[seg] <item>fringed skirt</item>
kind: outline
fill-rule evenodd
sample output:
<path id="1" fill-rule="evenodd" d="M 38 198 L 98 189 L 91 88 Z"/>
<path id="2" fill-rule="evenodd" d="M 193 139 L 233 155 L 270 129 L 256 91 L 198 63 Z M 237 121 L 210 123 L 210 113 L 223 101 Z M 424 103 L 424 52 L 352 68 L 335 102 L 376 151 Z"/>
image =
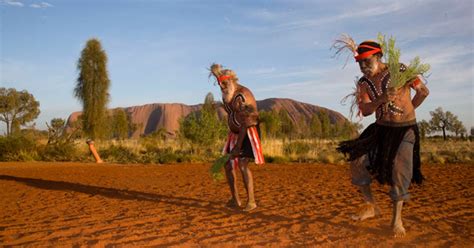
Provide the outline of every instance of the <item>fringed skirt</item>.
<path id="1" fill-rule="evenodd" d="M 407 131 L 411 129 L 414 131 L 416 139 L 413 148 L 413 173 L 412 182 L 419 184 L 424 180 L 421 172 L 420 151 L 420 142 L 419 131 L 415 121 L 411 121 L 406 123 L 374 123 L 367 127 L 357 139 L 340 142 L 337 150 L 349 156 L 347 160 L 352 161 L 366 154 L 370 164 L 367 169 L 377 180 L 380 184 L 392 184 L 392 172 L 394 160 L 400 145 Z"/>
<path id="2" fill-rule="evenodd" d="M 248 128 L 247 127 L 247 132 L 246 136 L 243 141 L 240 154 L 239 158 L 240 157 L 244 157 L 254 159 L 255 164 L 265 164 L 260 138 L 259 131 L 259 126 L 253 126 Z M 238 138 L 238 134 L 229 131 L 228 137 L 223 149 L 223 155 L 231 152 L 233 148 L 237 145 Z M 238 159 L 236 157 L 235 161 L 236 163 Z"/>

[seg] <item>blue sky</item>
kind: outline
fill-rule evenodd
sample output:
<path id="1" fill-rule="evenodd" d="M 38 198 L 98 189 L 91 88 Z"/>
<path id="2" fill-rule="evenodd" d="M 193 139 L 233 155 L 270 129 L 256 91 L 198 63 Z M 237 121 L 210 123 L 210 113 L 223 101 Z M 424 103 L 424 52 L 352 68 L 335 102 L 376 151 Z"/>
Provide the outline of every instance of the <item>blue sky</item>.
<path id="1" fill-rule="evenodd" d="M 429 112 L 439 106 L 456 114 L 469 130 L 474 124 L 473 103 L 474 56 L 473 0 L 427 1 L 422 0 L 392 1 L 361 0 L 357 1 L 234 1 L 84 0 L 0 0 L 0 86 L 30 91 L 40 103 L 41 114 L 35 123 L 41 129 L 53 118 L 67 118 L 71 112 L 81 110 L 81 104 L 72 96 L 77 76 L 76 63 L 87 40 L 91 38 L 99 38 L 108 56 L 111 101 L 108 107 L 124 107 L 154 103 L 175 103 L 200 104 L 209 91 L 220 99 L 219 90 L 208 77 L 207 69 L 212 62 L 220 63 L 236 71 L 242 84 L 252 89 L 258 100 L 274 97 L 289 98 L 329 108 L 348 116 L 348 106 L 341 105 L 340 100 L 351 91 L 356 77 L 361 75 L 357 66 L 351 58 L 344 68 L 345 57 L 333 58 L 334 50 L 330 50 L 331 44 L 342 33 L 348 33 L 358 42 L 375 38 L 378 32 L 395 36 L 402 53 L 402 61 L 407 63 L 416 56 L 433 66 L 428 79 L 431 95 L 417 111 L 418 120 L 430 118 Z M 366 125 L 374 120 L 373 115 L 362 122 Z M 0 123 L 0 133 L 5 129 Z"/>

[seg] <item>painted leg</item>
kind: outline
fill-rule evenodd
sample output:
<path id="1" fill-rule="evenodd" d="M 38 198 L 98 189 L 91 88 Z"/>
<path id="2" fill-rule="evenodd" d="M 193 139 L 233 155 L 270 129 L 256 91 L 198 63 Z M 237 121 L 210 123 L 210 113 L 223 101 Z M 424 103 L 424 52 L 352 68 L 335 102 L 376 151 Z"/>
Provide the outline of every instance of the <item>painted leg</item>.
<path id="1" fill-rule="evenodd" d="M 405 236 L 406 232 L 405 228 L 403 227 L 402 218 L 402 213 L 403 201 L 397 201 L 393 203 L 393 209 L 392 226 L 395 238 L 396 237 L 401 237 Z"/>
<path id="2" fill-rule="evenodd" d="M 405 236 L 406 232 L 402 222 L 402 210 L 404 201 L 408 200 L 410 196 L 408 191 L 413 174 L 413 147 L 416 140 L 414 131 L 409 130 L 405 135 L 403 140 L 400 145 L 395 158 L 392 174 L 392 188 L 390 193 L 393 204 L 392 226 L 395 237 L 401 237 Z"/>
<path id="3" fill-rule="evenodd" d="M 244 158 L 240 160 L 240 167 L 239 165 L 242 174 L 247 193 L 248 199 L 247 204 L 244 210 L 245 211 L 250 211 L 256 208 L 257 206 L 255 201 L 254 192 L 253 178 L 252 174 L 248 165 L 248 159 Z"/>
<path id="4" fill-rule="evenodd" d="M 94 141 L 90 140 L 87 140 L 86 143 L 88 144 L 90 152 L 92 153 L 96 161 L 96 163 L 103 163 L 103 161 L 100 157 L 94 145 Z"/>
<path id="5" fill-rule="evenodd" d="M 358 214 L 352 216 L 352 220 L 362 221 L 369 218 L 375 217 L 375 216 L 380 214 L 380 210 L 377 205 L 376 207 L 375 201 L 373 198 L 371 190 L 370 185 L 364 185 L 359 187 L 362 193 L 365 203 L 361 208 L 358 213 Z"/>
<path id="6" fill-rule="evenodd" d="M 229 161 L 226 165 L 225 172 L 227 180 L 231 193 L 232 198 L 227 202 L 227 207 L 237 208 L 241 206 L 241 202 L 239 198 L 236 178 L 236 173 L 234 167 L 233 165 L 232 167 L 233 162 Z"/>

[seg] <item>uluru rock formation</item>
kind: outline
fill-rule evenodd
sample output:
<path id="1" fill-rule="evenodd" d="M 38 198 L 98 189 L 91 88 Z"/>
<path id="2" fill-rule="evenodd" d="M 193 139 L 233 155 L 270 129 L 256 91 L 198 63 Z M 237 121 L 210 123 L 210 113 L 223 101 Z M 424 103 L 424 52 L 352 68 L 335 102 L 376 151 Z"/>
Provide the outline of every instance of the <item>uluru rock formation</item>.
<path id="1" fill-rule="evenodd" d="M 179 103 L 154 103 L 137 106 L 122 108 L 130 115 L 132 123 L 136 124 L 138 128 L 135 131 L 131 136 L 135 138 L 140 136 L 149 134 L 162 128 L 166 129 L 168 133 L 175 134 L 179 127 L 179 120 L 193 112 L 201 110 L 202 104 L 192 105 L 187 105 Z M 270 98 L 263 100 L 257 101 L 257 106 L 260 111 L 270 111 L 272 110 L 279 111 L 283 109 L 287 111 L 292 121 L 297 125 L 298 122 L 303 120 L 309 123 L 313 115 L 322 111 L 326 111 L 332 124 L 348 121 L 343 115 L 338 112 L 322 107 L 285 98 Z M 69 126 L 76 121 L 81 112 L 74 112 L 69 117 L 67 122 Z M 219 117 L 225 117 L 225 111 L 219 103 Z"/>

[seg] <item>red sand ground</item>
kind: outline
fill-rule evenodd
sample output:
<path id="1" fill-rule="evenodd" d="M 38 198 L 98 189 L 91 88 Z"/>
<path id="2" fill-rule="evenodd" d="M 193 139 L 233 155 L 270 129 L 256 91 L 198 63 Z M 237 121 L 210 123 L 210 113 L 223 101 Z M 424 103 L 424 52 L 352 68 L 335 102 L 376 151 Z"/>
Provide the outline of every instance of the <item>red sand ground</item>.
<path id="1" fill-rule="evenodd" d="M 227 186 L 224 182 L 216 183 L 211 180 L 208 173 L 209 165 L 131 165 L 64 163 L 0 163 L 0 246 L 98 246 L 140 247 L 149 246 L 274 246 L 326 246 L 383 247 L 388 246 L 471 247 L 474 243 L 474 203 L 473 199 L 474 179 L 474 165 L 424 165 L 423 170 L 427 178 L 424 187 L 412 187 L 412 200 L 404 207 L 404 222 L 408 233 L 405 238 L 393 239 L 390 227 L 391 209 L 387 188 L 374 184 L 374 192 L 382 211 L 382 216 L 359 223 L 349 218 L 358 208 L 361 201 L 357 191 L 350 183 L 347 166 L 308 164 L 253 166 L 259 208 L 250 213 L 226 208 L 225 203 L 229 196 Z M 242 196 L 245 190 L 241 187 Z"/>

